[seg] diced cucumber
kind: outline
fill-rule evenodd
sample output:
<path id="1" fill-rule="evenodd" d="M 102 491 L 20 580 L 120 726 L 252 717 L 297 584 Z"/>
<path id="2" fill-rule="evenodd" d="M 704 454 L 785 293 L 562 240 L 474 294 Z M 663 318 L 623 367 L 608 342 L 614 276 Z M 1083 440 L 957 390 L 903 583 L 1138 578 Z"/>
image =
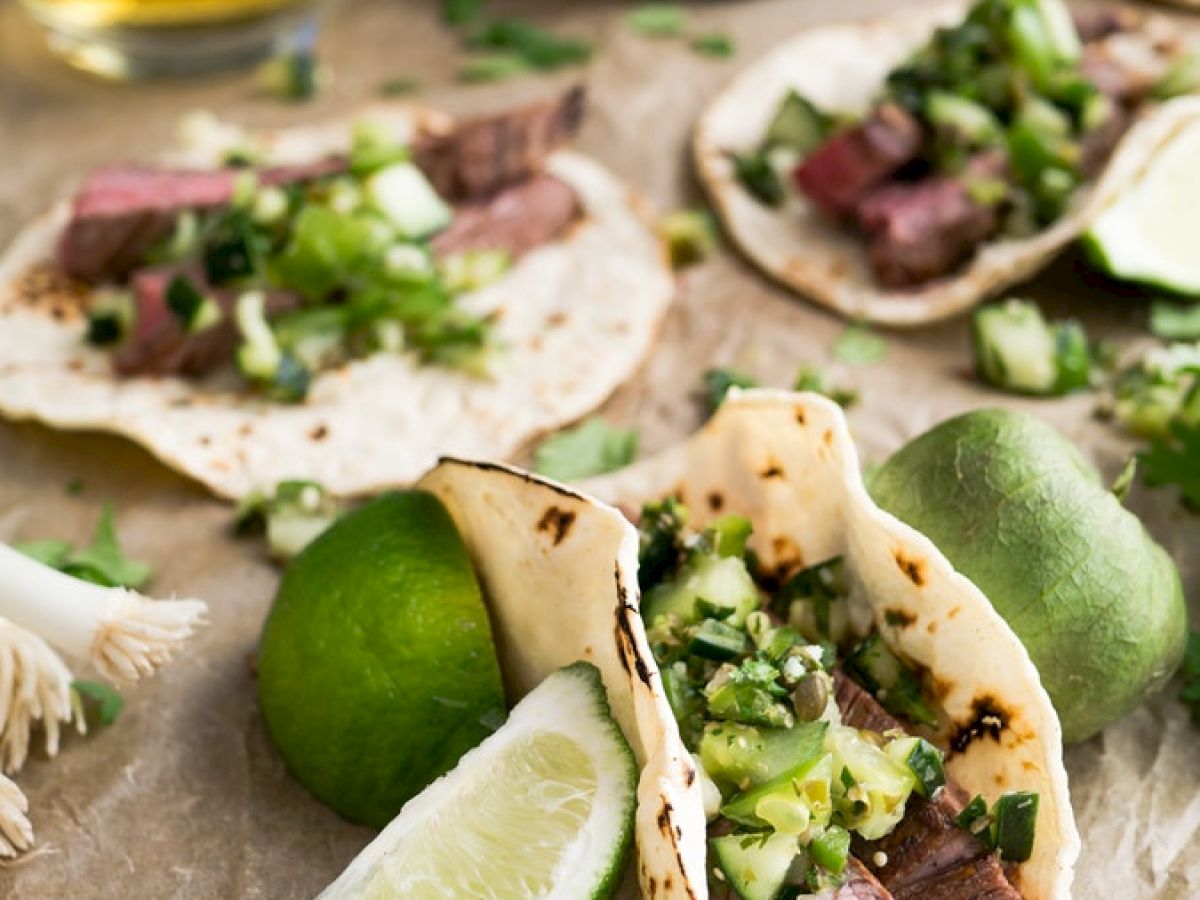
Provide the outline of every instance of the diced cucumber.
<path id="1" fill-rule="evenodd" d="M 1087 336 L 1079 322 L 1071 320 L 1056 323 L 1052 326 L 1055 348 L 1056 378 L 1054 393 L 1061 394 L 1088 388 L 1091 383 L 1092 354 Z"/>
<path id="2" fill-rule="evenodd" d="M 488 286 L 501 279 L 508 271 L 511 265 L 511 255 L 507 250 L 477 249 L 454 254 L 445 259 L 441 265 L 444 282 L 448 290 L 455 293 L 479 290 Z"/>
<path id="3" fill-rule="evenodd" d="M 1039 794 L 1032 792 L 1020 791 L 1004 793 L 996 802 L 993 813 L 995 820 L 995 843 L 1002 859 L 1014 862 L 1024 862 L 1030 858 L 1034 841 L 1039 800 Z"/>
<path id="4" fill-rule="evenodd" d="M 827 753 L 796 767 L 786 771 L 770 781 L 737 795 L 722 806 L 721 813 L 727 818 L 740 824 L 757 828 L 769 827 L 781 833 L 799 835 L 811 827 L 822 828 L 828 825 L 833 811 L 832 781 L 835 770 L 833 756 Z"/>
<path id="5" fill-rule="evenodd" d="M 710 847 L 716 865 L 728 884 L 741 900 L 775 900 L 783 889 L 790 868 L 799 851 L 795 837 L 782 834 L 759 834 L 745 835 L 731 834 L 710 840 Z"/>
<path id="6" fill-rule="evenodd" d="M 711 605 L 731 610 L 726 620 L 733 626 L 744 625 L 746 615 L 759 605 L 757 588 L 742 559 L 735 557 L 704 556 L 698 560 L 691 561 L 671 580 L 656 586 L 647 593 L 643 602 L 643 617 L 648 624 L 653 624 L 659 617 L 674 616 L 683 624 L 694 623 L 698 619 L 697 602 L 701 598 Z"/>
<path id="7" fill-rule="evenodd" d="M 88 322 L 85 341 L 94 346 L 111 346 L 119 343 L 131 332 L 136 316 L 134 301 L 131 295 L 125 291 L 102 291 L 95 296 L 88 310 Z"/>
<path id="8" fill-rule="evenodd" d="M 914 779 L 915 789 L 922 797 L 931 798 L 946 782 L 942 751 L 924 739 L 917 737 L 905 737 L 892 741 L 886 746 L 885 751 L 889 757 L 907 767 Z"/>
<path id="9" fill-rule="evenodd" d="M 793 151 L 803 157 L 815 150 L 827 137 L 830 129 L 830 119 L 806 98 L 791 89 L 780 104 L 766 131 L 764 143 L 768 148 L 783 147 Z"/>
<path id="10" fill-rule="evenodd" d="M 830 728 L 826 735 L 826 749 L 831 751 L 835 775 L 834 802 L 844 824 L 868 840 L 876 840 L 891 832 L 903 817 L 907 800 L 914 789 L 915 780 L 907 766 L 893 760 L 866 734 L 848 726 Z"/>
<path id="11" fill-rule="evenodd" d="M 998 118 L 985 106 L 951 93 L 940 91 L 930 91 L 925 97 L 925 112 L 929 120 L 934 126 L 950 130 L 974 146 L 987 146 L 1003 140 L 1003 130 Z"/>
<path id="12" fill-rule="evenodd" d="M 446 227 L 453 218 L 453 211 L 439 196 L 421 171 L 414 164 L 404 162 L 393 164 L 376 172 L 366 181 L 365 188 L 368 200 L 373 207 L 390 221 L 403 236 L 412 239 L 426 237 Z"/>
<path id="13" fill-rule="evenodd" d="M 705 769 L 716 782 L 728 789 L 745 790 L 763 785 L 787 771 L 793 770 L 814 760 L 822 754 L 827 724 L 823 722 L 802 723 L 788 729 L 763 728 L 732 723 L 709 724 L 700 740 L 699 753 Z"/>
<path id="14" fill-rule="evenodd" d="M 1058 378 L 1054 338 L 1040 310 L 1035 304 L 1015 299 L 979 308 L 972 318 L 972 336 L 977 372 L 985 382 L 1007 390 L 1038 395 L 1052 393 Z"/>

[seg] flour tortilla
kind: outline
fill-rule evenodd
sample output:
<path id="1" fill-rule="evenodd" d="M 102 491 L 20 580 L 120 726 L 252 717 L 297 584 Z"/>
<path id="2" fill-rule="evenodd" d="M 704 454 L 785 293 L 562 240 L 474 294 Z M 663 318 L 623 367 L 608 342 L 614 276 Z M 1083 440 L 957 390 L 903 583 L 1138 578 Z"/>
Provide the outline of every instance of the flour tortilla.
<path id="1" fill-rule="evenodd" d="M 699 174 L 732 239 L 753 262 L 784 285 L 845 316 L 892 326 L 919 326 L 962 313 L 988 297 L 1036 273 L 1082 232 L 1137 174 L 1180 121 L 1198 116 L 1193 100 L 1177 99 L 1146 113 L 1124 138 L 1100 178 L 1077 191 L 1068 212 L 1051 226 L 1028 238 L 989 241 L 956 273 L 915 290 L 890 291 L 880 287 L 871 271 L 862 237 L 833 223 L 811 203 L 791 191 L 785 205 L 775 210 L 758 202 L 739 185 L 729 158 L 730 151 L 746 152 L 759 144 L 778 105 L 789 89 L 795 89 L 823 110 L 863 113 L 878 94 L 887 73 L 928 39 L 935 28 L 960 22 L 969 6 L 964 2 L 909 9 L 878 19 L 812 28 L 789 40 L 743 71 L 708 107 L 695 130 L 693 150 Z M 1145 28 L 1161 31 L 1162 20 L 1147 20 Z"/>
<path id="2" fill-rule="evenodd" d="M 548 161 L 548 170 L 575 188 L 586 216 L 568 235 L 525 256 L 501 282 L 461 299 L 463 308 L 500 315 L 493 334 L 502 346 L 491 381 L 419 363 L 407 356 L 380 354 L 319 375 L 305 404 L 292 407 L 261 400 L 241 390 L 230 372 L 203 382 L 175 378 L 143 377 L 120 380 L 111 374 L 109 354 L 84 345 L 85 318 L 79 297 L 43 274 L 70 209 L 64 201 L 19 236 L 0 263 L 0 414 L 66 429 L 104 430 L 125 435 L 221 496 L 235 498 L 287 478 L 315 479 L 337 495 L 363 494 L 414 481 L 443 454 L 509 458 L 537 435 L 569 423 L 595 408 L 636 371 L 651 348 L 675 288 L 670 269 L 642 201 L 598 163 L 576 152 L 559 152 Z M 296 162 L 347 149 L 353 124 L 350 119 L 313 128 L 297 128 L 257 138 L 270 161 Z M 367 117 L 402 134 L 449 127 L 449 119 L 428 111 L 396 106 L 371 109 Z M 216 165 L 222 146 L 238 140 L 237 134 L 209 129 L 216 137 L 171 159 L 187 165 Z"/>
<path id="3" fill-rule="evenodd" d="M 706 898 L 706 826 L 699 783 L 668 704 L 639 616 L 636 531 L 609 502 L 630 510 L 673 493 L 688 505 L 696 526 L 727 512 L 745 515 L 755 524 L 751 544 L 766 566 L 792 570 L 843 555 L 858 617 L 874 625 L 894 648 L 930 673 L 943 708 L 956 727 L 976 723 L 975 701 L 987 698 L 1005 717 L 997 736 L 977 738 L 947 760 L 947 771 L 968 791 L 994 799 L 1005 790 L 1034 790 L 1041 796 L 1034 856 L 1018 870 L 1026 900 L 1067 899 L 1080 844 L 1070 805 L 1058 720 L 1024 647 L 975 586 L 956 572 L 929 541 L 873 504 L 862 485 L 857 455 L 840 408 L 819 395 L 755 391 L 732 395 L 703 430 L 688 442 L 612 476 L 586 482 L 585 489 L 599 500 L 508 467 L 446 460 L 420 483 L 443 500 L 467 542 L 487 599 L 512 700 L 524 694 L 554 670 L 581 658 L 596 663 L 603 676 L 614 712 L 642 764 L 636 831 L 639 850 L 638 880 L 645 898 Z"/>

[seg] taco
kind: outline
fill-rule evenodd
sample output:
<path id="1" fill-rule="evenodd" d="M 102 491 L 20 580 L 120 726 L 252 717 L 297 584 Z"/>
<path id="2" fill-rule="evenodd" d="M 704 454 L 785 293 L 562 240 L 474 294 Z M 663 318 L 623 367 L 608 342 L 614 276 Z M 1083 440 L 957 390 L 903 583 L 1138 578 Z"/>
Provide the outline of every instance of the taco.
<path id="1" fill-rule="evenodd" d="M 586 485 L 588 495 L 500 465 L 446 460 L 419 483 L 440 497 L 461 531 L 485 592 L 511 697 L 521 697 L 557 668 L 582 658 L 602 673 L 613 711 L 642 765 L 637 808 L 638 880 L 643 897 L 771 899 L 813 893 L 840 898 L 1066 898 L 1080 844 L 1070 807 L 1058 720 L 1024 647 L 973 584 L 955 572 L 928 540 L 875 506 L 865 492 L 845 421 L 836 405 L 817 395 L 753 391 L 732 396 L 696 438 L 655 458 Z M 640 536 L 619 511 L 591 494 L 640 514 Z"/>
<path id="2" fill-rule="evenodd" d="M 674 290 L 669 267 L 640 199 L 596 161 L 565 148 L 583 118 L 584 94 L 577 88 L 554 100 L 458 124 L 437 112 L 406 106 L 378 107 L 345 121 L 250 136 L 211 120 L 191 120 L 191 144 L 162 166 L 113 166 L 89 175 L 72 202 L 63 202 L 19 236 L 0 265 L 0 413 L 64 428 L 109 430 L 129 437 L 222 496 L 236 497 L 286 476 L 316 480 L 340 496 L 413 481 L 443 453 L 507 457 L 532 438 L 591 411 L 634 372 L 650 348 Z"/>
<path id="3" fill-rule="evenodd" d="M 897 326 L 914 326 L 952 316 L 1039 270 L 1090 223 L 1137 174 L 1170 133 L 1197 116 L 1196 106 L 1167 98 L 1195 89 L 1197 66 L 1177 30 L 1164 21 L 1097 4 L 1084 5 L 1074 17 L 1059 0 L 975 0 L 905 10 L 883 19 L 811 28 L 781 45 L 744 71 L 703 113 L 694 136 L 694 155 L 701 178 L 734 241 L 760 268 L 783 284 L 844 315 Z"/>

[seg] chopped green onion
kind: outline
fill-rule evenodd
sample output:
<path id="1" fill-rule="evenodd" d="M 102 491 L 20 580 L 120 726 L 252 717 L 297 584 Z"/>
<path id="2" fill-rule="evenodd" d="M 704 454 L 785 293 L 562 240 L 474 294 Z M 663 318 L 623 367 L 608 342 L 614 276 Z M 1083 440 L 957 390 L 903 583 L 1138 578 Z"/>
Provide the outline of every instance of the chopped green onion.
<path id="1" fill-rule="evenodd" d="M 213 298 L 202 295 L 185 275 L 176 275 L 168 285 L 165 296 L 166 304 L 185 330 L 191 332 L 201 331 L 218 323 L 224 317 L 220 307 Z"/>
<path id="2" fill-rule="evenodd" d="M 392 131 L 384 124 L 367 120 L 357 123 L 354 128 L 349 162 L 350 172 L 362 179 L 395 163 L 407 162 L 409 158 L 409 148 L 397 139 Z"/>
<path id="3" fill-rule="evenodd" d="M 736 178 L 746 191 L 761 202 L 772 207 L 779 207 L 784 203 L 785 195 L 783 183 L 765 155 L 761 150 L 743 154 L 735 153 L 730 156 Z"/>
<path id="4" fill-rule="evenodd" d="M 693 632 L 688 644 L 688 653 L 718 662 L 732 659 L 746 650 L 746 635 L 742 630 L 713 619 L 705 619 Z"/>
<path id="5" fill-rule="evenodd" d="M 810 843 L 808 848 L 811 861 L 822 868 L 836 875 L 841 875 L 845 869 L 850 849 L 850 833 L 845 829 L 837 825 L 831 825 Z"/>
<path id="6" fill-rule="evenodd" d="M 1005 792 L 997 801 L 993 809 L 995 838 L 994 843 L 1002 860 L 1014 862 L 1025 862 L 1031 857 L 1034 841 L 1039 800 L 1039 795 L 1032 791 Z"/>
<path id="7" fill-rule="evenodd" d="M 954 819 L 957 826 L 973 834 L 977 833 L 979 824 L 988 816 L 988 807 L 985 799 L 977 794 Z"/>
<path id="8" fill-rule="evenodd" d="M 127 292 L 117 291 L 106 291 L 96 295 L 88 311 L 88 323 L 85 338 L 88 343 L 96 346 L 109 347 L 121 342 L 130 331 L 134 323 L 135 313 L 133 299 Z"/>
<path id="9" fill-rule="evenodd" d="M 944 755 L 938 748 L 923 738 L 910 737 L 898 739 L 887 746 L 887 752 L 907 767 L 914 777 L 917 791 L 923 798 L 932 799 L 946 783 L 946 775 L 944 769 Z"/>
<path id="10" fill-rule="evenodd" d="M 1162 301 L 1154 301 L 1150 306 L 1149 327 L 1152 334 L 1165 340 L 1192 341 L 1200 340 L 1200 303 L 1194 303 L 1186 306 L 1182 306 Z"/>
<path id="11" fill-rule="evenodd" d="M 453 293 L 459 293 L 480 290 L 500 280 L 510 269 L 512 262 L 511 254 L 507 250 L 497 249 L 475 249 L 454 254 L 441 261 L 442 277 L 447 290 Z"/>
<path id="12" fill-rule="evenodd" d="M 259 82 L 263 91 L 280 99 L 292 101 L 304 101 L 312 99 L 328 80 L 328 70 L 320 66 L 312 50 L 302 48 L 281 55 L 267 61 L 259 70 Z"/>

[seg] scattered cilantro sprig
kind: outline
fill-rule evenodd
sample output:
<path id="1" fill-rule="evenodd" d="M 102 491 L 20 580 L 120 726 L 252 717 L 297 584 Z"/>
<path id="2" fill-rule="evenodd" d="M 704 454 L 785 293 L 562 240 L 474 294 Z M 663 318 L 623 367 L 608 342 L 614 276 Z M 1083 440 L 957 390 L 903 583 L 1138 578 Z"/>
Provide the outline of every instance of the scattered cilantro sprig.
<path id="1" fill-rule="evenodd" d="M 97 710 L 97 717 L 100 724 L 106 727 L 112 725 L 121 713 L 125 702 L 121 694 L 110 686 L 102 682 L 83 680 L 74 680 L 71 684 L 71 689 L 82 698 L 86 698 L 95 702 Z"/>
<path id="2" fill-rule="evenodd" d="M 151 567 L 145 563 L 131 559 L 122 552 L 116 533 L 114 511 L 110 504 L 104 506 L 92 543 L 77 552 L 69 541 L 55 539 L 27 542 L 13 545 L 15 549 L 42 563 L 74 577 L 105 587 L 124 587 L 137 590 L 148 581 L 152 573 Z"/>
<path id="3" fill-rule="evenodd" d="M 1200 728 L 1200 632 L 1194 631 L 1189 634 L 1187 647 L 1181 671 L 1183 686 L 1180 693 L 1180 698 L 1190 709 L 1193 724 Z"/>
<path id="4" fill-rule="evenodd" d="M 636 456 L 639 437 L 639 431 L 615 428 L 599 417 L 592 417 L 573 428 L 562 431 L 547 438 L 535 449 L 534 468 L 538 473 L 557 480 L 570 481 L 614 471 L 628 465 Z"/>
<path id="5" fill-rule="evenodd" d="M 856 365 L 868 365 L 880 362 L 887 354 L 887 341 L 861 322 L 855 322 L 848 325 L 835 342 L 831 351 L 834 358 L 841 362 Z"/>
<path id="6" fill-rule="evenodd" d="M 1166 439 L 1156 439 L 1139 456 L 1145 482 L 1151 487 L 1174 486 L 1179 488 L 1181 501 L 1192 511 L 1200 511 L 1200 424 L 1175 421 L 1170 425 L 1170 437 Z"/>

